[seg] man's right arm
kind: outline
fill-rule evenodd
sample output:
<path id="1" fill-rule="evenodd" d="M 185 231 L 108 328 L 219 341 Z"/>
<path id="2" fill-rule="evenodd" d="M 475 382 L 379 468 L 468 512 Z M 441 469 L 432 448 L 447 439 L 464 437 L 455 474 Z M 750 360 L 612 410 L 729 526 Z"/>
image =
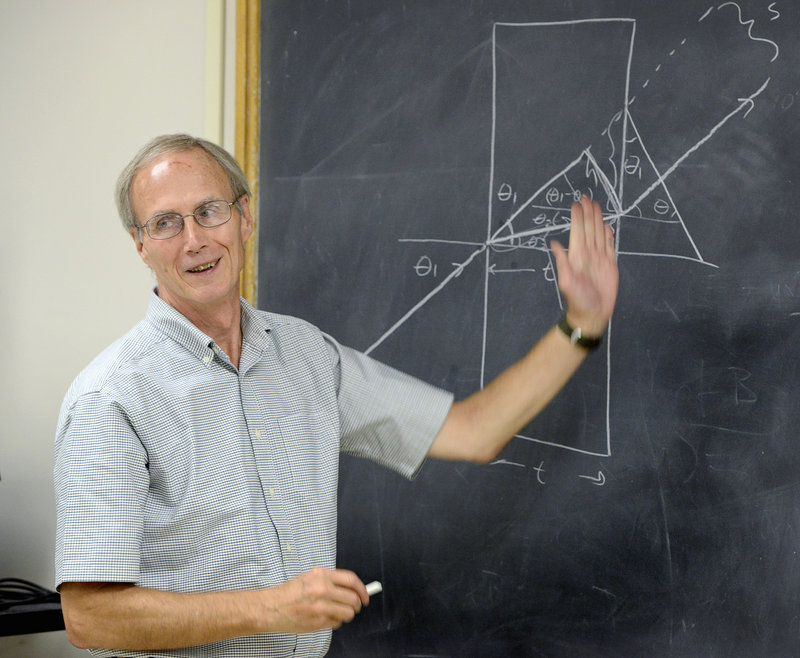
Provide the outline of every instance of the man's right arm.
<path id="1" fill-rule="evenodd" d="M 178 593 L 144 588 L 124 583 L 67 582 L 61 585 L 60 592 L 67 634 L 71 643 L 80 648 L 102 648 L 146 651 L 188 647 L 264 632 L 303 633 L 326 629 L 334 629 L 351 620 L 370 601 L 362 580 L 350 571 L 317 568 L 276 587 L 261 590 L 197 593 Z"/>

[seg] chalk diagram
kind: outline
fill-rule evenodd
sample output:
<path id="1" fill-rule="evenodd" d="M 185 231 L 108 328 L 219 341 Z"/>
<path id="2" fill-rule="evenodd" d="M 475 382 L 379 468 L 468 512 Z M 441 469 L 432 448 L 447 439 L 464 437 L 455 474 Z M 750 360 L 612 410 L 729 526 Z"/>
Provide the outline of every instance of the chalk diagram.
<path id="1" fill-rule="evenodd" d="M 667 183 L 670 176 L 732 119 L 745 119 L 770 82 L 769 76 L 730 102 L 706 131 L 666 167 L 658 167 L 636 122 L 636 91 L 658 84 L 658 74 L 675 60 L 687 41 L 686 37 L 667 52 L 650 77 L 633 90 L 631 76 L 636 30 L 636 18 L 607 18 L 559 22 L 495 23 L 491 40 L 493 72 L 491 146 L 487 231 L 483 239 L 407 238 L 399 240 L 417 249 L 433 242 L 457 247 L 468 255 L 446 265 L 453 268 L 446 273 L 422 250 L 413 272 L 418 276 L 429 276 L 436 284 L 365 351 L 369 354 L 469 268 L 483 267 L 484 297 L 481 366 L 481 388 L 491 379 L 490 372 L 495 370 L 491 315 L 499 279 L 510 278 L 515 286 L 537 286 L 537 293 L 550 299 L 554 309 L 565 308 L 557 287 L 554 262 L 548 243 L 553 237 L 567 245 L 571 202 L 586 193 L 599 202 L 614 233 L 618 258 L 673 259 L 677 266 L 718 267 L 705 259 Z M 501 69 L 505 59 L 519 59 L 518 52 L 542 52 L 542 42 L 569 46 L 577 40 L 588 41 L 600 32 L 607 37 L 603 47 L 617 54 L 609 66 L 616 67 L 615 97 L 609 106 L 617 108 L 605 122 L 601 135 L 591 146 L 578 146 L 570 159 L 543 181 L 528 180 L 520 172 L 520 161 L 505 160 L 504 144 L 520 131 L 507 98 L 518 93 L 514 76 Z M 597 427 L 589 441 L 578 444 L 571 437 L 545 438 L 523 430 L 516 438 L 597 457 L 612 456 L 611 383 L 614 348 L 613 320 L 604 343 L 602 402 L 605 416 L 604 427 Z M 746 20 L 738 3 L 727 2 L 707 8 L 696 22 L 727 21 L 753 47 L 763 49 L 770 63 L 779 57 L 779 47 L 772 41 L 754 35 L 755 20 Z M 582 475 L 596 484 L 604 484 L 601 471 L 596 478 Z M 561 72 L 562 79 L 570 78 L 570 69 Z M 770 4 L 773 21 L 780 17 Z M 532 277 L 519 284 L 519 277 Z"/>

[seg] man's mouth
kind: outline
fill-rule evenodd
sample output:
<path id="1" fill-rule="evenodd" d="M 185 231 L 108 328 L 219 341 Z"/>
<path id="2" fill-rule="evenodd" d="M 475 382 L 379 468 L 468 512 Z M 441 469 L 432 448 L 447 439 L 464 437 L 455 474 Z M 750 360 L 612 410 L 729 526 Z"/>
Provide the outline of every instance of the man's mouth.
<path id="1" fill-rule="evenodd" d="M 200 265 L 194 268 L 188 270 L 189 272 L 194 273 L 202 272 L 211 269 L 218 263 L 218 259 L 214 261 Z"/>

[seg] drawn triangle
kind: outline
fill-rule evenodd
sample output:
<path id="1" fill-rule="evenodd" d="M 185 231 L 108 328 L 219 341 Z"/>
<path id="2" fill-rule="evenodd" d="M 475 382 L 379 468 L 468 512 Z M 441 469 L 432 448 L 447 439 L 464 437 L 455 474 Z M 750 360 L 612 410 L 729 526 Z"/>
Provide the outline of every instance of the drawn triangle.
<path id="1" fill-rule="evenodd" d="M 629 124 L 633 130 L 626 142 L 625 160 L 621 171 L 622 183 L 620 192 L 624 209 L 620 222 L 618 244 L 619 254 L 658 255 L 686 258 L 703 262 L 701 255 L 688 231 L 681 215 L 664 180 L 653 162 L 641 137 L 628 113 Z"/>
<path id="2" fill-rule="evenodd" d="M 612 185 L 587 148 L 561 171 L 543 185 L 519 207 L 503 220 L 502 214 L 498 216 L 500 225 L 489 242 L 489 260 L 488 264 L 493 290 L 501 288 L 501 275 L 514 276 L 514 283 L 508 282 L 507 286 L 519 286 L 523 276 L 529 281 L 531 276 L 542 279 L 548 286 L 556 304 L 563 309 L 563 302 L 557 287 L 554 259 L 551 252 L 550 242 L 554 239 L 567 247 L 569 240 L 571 204 L 585 194 L 598 201 L 602 207 L 620 208 Z M 500 214 L 504 210 L 495 206 L 495 212 Z"/>
<path id="3" fill-rule="evenodd" d="M 532 249 L 547 252 L 550 238 L 564 235 L 569 232 L 571 204 L 587 194 L 605 209 L 619 209 L 619 203 L 609 180 L 589 151 L 585 150 L 566 167 L 543 185 L 518 208 L 513 210 L 492 236 L 489 243 L 493 251 L 502 252 L 517 249 Z M 568 237 L 557 237 L 565 244 Z M 503 212 L 503 207 L 498 207 L 497 212 Z"/>

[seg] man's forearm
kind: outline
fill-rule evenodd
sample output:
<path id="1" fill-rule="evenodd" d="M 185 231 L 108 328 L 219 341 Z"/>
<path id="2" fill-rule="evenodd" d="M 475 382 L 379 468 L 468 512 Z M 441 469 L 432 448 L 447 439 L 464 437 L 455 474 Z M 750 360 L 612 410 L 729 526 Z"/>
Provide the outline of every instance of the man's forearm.
<path id="1" fill-rule="evenodd" d="M 69 640 L 77 647 L 137 650 L 159 650 L 207 644 L 241 636 L 267 632 L 302 633 L 337 627 L 353 618 L 369 600 L 364 584 L 350 571 L 317 568 L 276 587 L 266 589 L 200 593 L 176 593 L 139 587 L 131 584 L 65 582 L 61 588 L 62 605 Z"/>
<path id="2" fill-rule="evenodd" d="M 69 641 L 79 648 L 99 648 L 141 650 L 153 650 L 177 648 L 209 643 L 257 632 L 255 623 L 261 603 L 258 592 L 245 591 L 186 594 L 149 589 L 127 584 L 101 583 L 66 583 L 61 587 L 62 604 Z"/>
<path id="3" fill-rule="evenodd" d="M 587 353 L 583 347 L 573 344 L 561 329 L 554 327 L 519 361 L 503 372 L 484 389 L 453 405 L 429 452 L 429 456 L 480 462 L 487 462 L 494 458 L 513 436 L 540 412 L 560 390 L 581 364 Z M 600 206 L 584 195 L 580 201 L 572 204 L 570 230 L 569 251 L 554 240 L 551 244 L 556 262 L 558 287 L 567 303 L 567 317 L 570 325 L 588 333 L 586 338 L 598 337 L 608 325 L 615 305 L 619 280 L 613 233 L 608 225 L 604 224 Z"/>
<path id="4" fill-rule="evenodd" d="M 530 422 L 553 398 L 580 366 L 587 353 L 584 349 L 570 344 L 569 339 L 557 328 L 553 328 L 520 360 L 501 373 L 485 388 L 454 404 L 431 448 L 428 456 L 446 459 L 456 459 L 484 463 L 494 458 L 518 431 Z"/>

